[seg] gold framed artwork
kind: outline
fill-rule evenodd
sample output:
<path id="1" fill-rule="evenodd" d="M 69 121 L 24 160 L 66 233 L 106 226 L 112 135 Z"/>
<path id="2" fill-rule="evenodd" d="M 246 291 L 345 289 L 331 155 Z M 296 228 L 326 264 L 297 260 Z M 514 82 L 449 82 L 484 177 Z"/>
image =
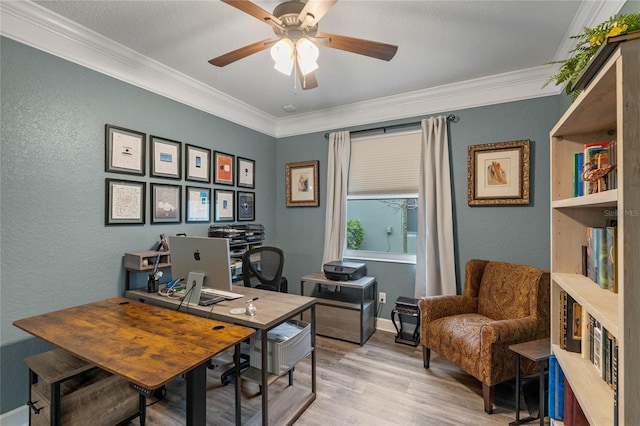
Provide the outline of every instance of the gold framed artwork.
<path id="1" fill-rule="evenodd" d="M 319 160 L 299 162 L 286 164 L 286 207 L 304 207 L 311 206 L 315 207 L 319 206 Z"/>
<path id="2" fill-rule="evenodd" d="M 468 205 L 472 206 L 487 205 L 518 205 L 529 204 L 530 192 L 530 140 L 525 140 L 511 141 L 468 146 Z"/>

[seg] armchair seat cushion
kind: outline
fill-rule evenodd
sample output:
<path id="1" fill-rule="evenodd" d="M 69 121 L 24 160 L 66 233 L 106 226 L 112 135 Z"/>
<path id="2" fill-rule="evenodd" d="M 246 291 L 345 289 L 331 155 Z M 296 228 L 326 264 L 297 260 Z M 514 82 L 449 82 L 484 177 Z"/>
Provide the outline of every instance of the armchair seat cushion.
<path id="1" fill-rule="evenodd" d="M 474 313 L 449 316 L 438 319 L 431 322 L 428 326 L 428 332 L 430 347 L 435 351 L 473 376 L 479 376 L 479 371 L 481 348 L 481 330 L 484 325 L 494 322 L 494 320 L 479 314 Z"/>

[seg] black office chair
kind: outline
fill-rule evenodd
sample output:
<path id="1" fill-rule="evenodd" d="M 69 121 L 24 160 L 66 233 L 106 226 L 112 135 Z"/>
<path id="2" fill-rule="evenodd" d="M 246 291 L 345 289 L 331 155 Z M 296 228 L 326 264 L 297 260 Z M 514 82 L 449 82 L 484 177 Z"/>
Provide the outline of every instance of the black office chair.
<path id="1" fill-rule="evenodd" d="M 244 253 L 242 263 L 242 274 L 244 286 L 272 291 L 288 293 L 288 282 L 286 278 L 282 276 L 284 261 L 284 254 L 282 250 L 278 248 L 269 246 L 260 246 L 249 249 Z M 231 382 L 231 378 L 235 375 L 235 366 L 221 374 L 221 381 L 224 386 Z M 249 354 L 242 353 L 240 367 L 241 371 L 250 367 Z M 290 382 L 293 380 L 290 374 Z"/>
<path id="2" fill-rule="evenodd" d="M 259 246 L 246 251 L 243 256 L 242 270 L 243 282 L 246 287 L 252 287 L 267 290 L 286 293 L 288 292 L 288 283 L 286 278 L 282 276 L 284 261 L 284 254 L 280 248 L 268 246 Z"/>

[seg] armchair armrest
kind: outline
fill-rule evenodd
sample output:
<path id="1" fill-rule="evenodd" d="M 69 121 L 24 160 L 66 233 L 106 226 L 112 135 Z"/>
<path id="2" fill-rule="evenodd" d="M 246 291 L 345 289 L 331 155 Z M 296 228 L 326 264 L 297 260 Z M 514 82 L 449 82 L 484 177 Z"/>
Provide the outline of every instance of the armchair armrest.
<path id="1" fill-rule="evenodd" d="M 488 346 L 497 342 L 503 345 L 507 345 L 548 337 L 549 333 L 544 334 L 540 328 L 540 321 L 533 316 L 528 316 L 523 318 L 500 320 L 489 323 L 483 326 L 481 330 L 481 341 L 483 346 Z"/>
<path id="2" fill-rule="evenodd" d="M 442 296 L 433 296 L 421 299 L 419 304 L 421 312 L 421 319 L 423 325 L 439 318 L 454 315 L 477 312 L 477 298 L 461 295 L 446 295 Z"/>

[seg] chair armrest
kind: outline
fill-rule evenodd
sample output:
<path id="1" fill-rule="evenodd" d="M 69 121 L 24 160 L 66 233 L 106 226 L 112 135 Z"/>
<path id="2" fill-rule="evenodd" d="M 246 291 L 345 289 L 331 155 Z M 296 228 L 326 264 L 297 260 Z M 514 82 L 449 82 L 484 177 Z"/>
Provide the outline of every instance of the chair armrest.
<path id="1" fill-rule="evenodd" d="M 489 345 L 498 342 L 501 344 L 512 344 L 549 337 L 549 330 L 541 330 L 540 321 L 531 315 L 523 318 L 500 320 L 489 323 L 483 326 L 481 330 L 481 341 L 483 345 Z"/>
<path id="2" fill-rule="evenodd" d="M 477 298 L 460 295 L 446 295 L 442 296 L 433 296 L 421 299 L 419 303 L 420 307 L 422 324 L 425 325 L 432 321 L 443 317 L 468 313 L 472 313 L 477 312 Z"/>

